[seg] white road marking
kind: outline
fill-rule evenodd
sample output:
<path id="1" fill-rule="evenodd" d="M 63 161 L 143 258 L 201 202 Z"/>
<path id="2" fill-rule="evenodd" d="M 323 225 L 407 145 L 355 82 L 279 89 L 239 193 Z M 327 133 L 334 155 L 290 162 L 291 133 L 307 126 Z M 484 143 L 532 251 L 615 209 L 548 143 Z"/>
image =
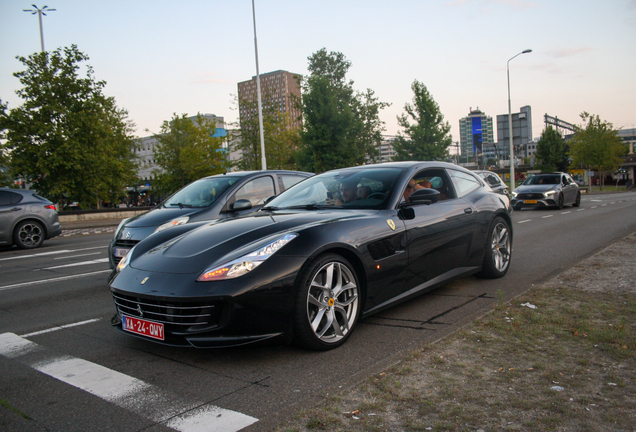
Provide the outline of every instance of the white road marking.
<path id="1" fill-rule="evenodd" d="M 39 331 L 19 336 L 23 338 L 26 338 L 43 334 L 49 333 L 55 331 L 87 324 L 94 322 L 100 321 L 102 319 L 98 318 L 97 319 L 93 319 L 79 322 L 55 327 L 44 330 Z"/>
<path id="2" fill-rule="evenodd" d="M 543 218 L 549 218 L 554 216 L 552 215 L 547 215 L 545 216 L 541 217 Z"/>
<path id="3" fill-rule="evenodd" d="M 90 261 L 86 261 L 75 263 L 63 265 L 44 268 L 42 269 L 44 270 L 48 270 L 62 268 L 79 266 L 86 265 L 105 263 L 109 261 L 109 258 L 101 258 L 103 259 L 99 259 Z"/>
<path id="4" fill-rule="evenodd" d="M 523 220 L 518 222 L 519 224 L 524 223 L 532 221 L 530 219 L 528 220 Z"/>
<path id="5" fill-rule="evenodd" d="M 580 211 L 578 212 L 583 211 L 586 209 L 579 209 L 576 211 Z"/>
<path id="6" fill-rule="evenodd" d="M 234 411 L 229 410 L 198 401 L 189 402 L 176 395 L 171 394 L 155 386 L 138 379 L 85 360 L 69 356 L 59 357 L 52 356 L 36 361 L 23 361 L 23 363 L 42 373 L 108 401 L 120 407 L 182 432 L 201 432 L 205 431 L 226 432 L 235 432 L 254 423 L 259 419 Z M 38 345 L 12 333 L 0 334 L 0 355 L 13 359 L 18 359 L 28 353 L 38 350 L 46 354 L 46 350 Z"/>
<path id="7" fill-rule="evenodd" d="M 100 246 L 98 247 L 82 248 L 78 249 L 68 250 L 64 250 L 45 252 L 38 253 L 26 255 L 14 256 L 15 257 L 1 258 L 0 261 L 20 259 L 38 257 L 52 255 L 68 253 L 89 250 L 105 248 L 109 246 Z"/>
<path id="8" fill-rule="evenodd" d="M 86 256 L 97 255 L 101 254 L 103 252 L 97 252 L 93 253 L 78 255 L 74 255 L 62 257 L 54 258 L 54 260 L 58 260 L 65 259 L 82 257 Z"/>
<path id="9" fill-rule="evenodd" d="M 563 214 L 561 215 L 571 213 L 571 211 L 567 211 L 565 212 L 560 213 Z"/>
<path id="10" fill-rule="evenodd" d="M 599 206 L 593 206 L 590 208 L 594 209 L 598 207 Z"/>
<path id="11" fill-rule="evenodd" d="M 102 273 L 110 272 L 113 270 L 104 270 L 93 272 L 81 274 L 60 277 L 42 280 L 27 282 L 4 286 L 0 286 L 0 291 L 22 287 L 26 286 L 42 284 L 49 283 L 78 278 L 96 275 Z"/>

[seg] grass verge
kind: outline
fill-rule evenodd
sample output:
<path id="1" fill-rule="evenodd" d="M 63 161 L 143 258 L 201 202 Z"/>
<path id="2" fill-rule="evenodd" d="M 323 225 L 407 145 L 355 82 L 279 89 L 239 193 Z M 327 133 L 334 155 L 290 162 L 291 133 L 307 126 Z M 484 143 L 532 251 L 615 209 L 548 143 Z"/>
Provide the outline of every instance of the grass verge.
<path id="1" fill-rule="evenodd" d="M 566 273 L 510 302 L 498 301 L 489 314 L 442 341 L 414 352 L 388 370 L 367 379 L 356 387 L 325 398 L 322 404 L 301 412 L 276 430 L 284 432 L 321 431 L 495 431 L 499 430 L 620 431 L 636 431 L 636 292 L 633 265 L 636 236 L 623 240 L 624 250 L 598 254 Z"/>

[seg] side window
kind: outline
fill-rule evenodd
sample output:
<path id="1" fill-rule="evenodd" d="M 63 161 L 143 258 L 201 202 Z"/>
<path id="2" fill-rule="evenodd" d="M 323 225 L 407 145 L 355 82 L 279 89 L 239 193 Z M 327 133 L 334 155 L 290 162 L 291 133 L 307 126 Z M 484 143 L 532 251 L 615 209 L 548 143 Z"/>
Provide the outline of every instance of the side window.
<path id="1" fill-rule="evenodd" d="M 461 197 L 478 188 L 480 185 L 479 181 L 471 175 L 466 173 L 450 169 L 449 172 L 452 178 L 453 183 L 455 187 L 458 197 Z"/>
<path id="2" fill-rule="evenodd" d="M 427 188 L 434 189 L 440 192 L 440 201 L 452 198 L 454 198 L 453 193 L 453 189 L 450 184 L 447 176 L 444 171 L 437 169 L 428 169 L 418 172 L 412 179 L 404 192 L 403 200 L 407 200 L 411 193 L 419 189 Z"/>
<path id="3" fill-rule="evenodd" d="M 279 184 L 281 187 L 281 192 L 282 192 L 288 189 L 305 178 L 305 177 L 298 176 L 294 175 L 280 175 L 279 177 L 280 181 Z"/>
<path id="4" fill-rule="evenodd" d="M 266 198 L 275 194 L 274 182 L 271 176 L 264 176 L 251 180 L 239 189 L 230 201 L 233 203 L 237 200 L 246 199 L 250 201 L 253 206 L 261 205 Z"/>
<path id="5" fill-rule="evenodd" d="M 488 174 L 487 178 L 487 182 L 489 185 L 494 187 L 499 186 L 500 183 L 499 180 L 498 176 L 497 176 L 493 174 Z"/>
<path id="6" fill-rule="evenodd" d="M 22 195 L 6 191 L 0 191 L 0 205 L 8 205 L 15 204 L 19 203 L 22 199 Z"/>

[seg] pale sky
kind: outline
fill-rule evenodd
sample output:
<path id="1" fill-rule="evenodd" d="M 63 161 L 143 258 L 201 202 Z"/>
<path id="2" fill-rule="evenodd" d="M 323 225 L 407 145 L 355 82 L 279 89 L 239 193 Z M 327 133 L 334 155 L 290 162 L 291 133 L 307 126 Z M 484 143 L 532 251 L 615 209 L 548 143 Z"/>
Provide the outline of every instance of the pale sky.
<path id="1" fill-rule="evenodd" d="M 315 0 L 255 0 L 260 73 L 283 70 L 306 75 L 308 57 L 322 48 L 343 53 L 352 63 L 348 76 L 357 90 L 373 89 L 380 100 L 393 104 L 380 113 L 389 135 L 400 131 L 396 118 L 412 99 L 411 83 L 416 79 L 425 84 L 452 128 L 453 141 L 459 141 L 459 120 L 477 107 L 493 118 L 508 111 L 506 64 L 509 58 L 528 48 L 534 52 L 516 57 L 510 64 L 512 112 L 527 104 L 532 107 L 533 137 L 539 137 L 544 127 L 544 113 L 580 125 L 579 113 L 586 111 L 595 114 L 621 128 L 636 128 L 636 0 Z M 238 83 L 256 75 L 252 5 L 250 0 L 50 0 L 34 4 L 56 9 L 43 17 L 45 48 L 49 51 L 74 44 L 89 57 L 97 79 L 107 81 L 104 93 L 115 98 L 118 107 L 126 109 L 137 126 L 136 136 L 149 136 L 145 129 L 158 133 L 162 122 L 177 114 L 211 113 L 234 122 L 238 116 L 232 105 Z M 26 56 L 41 50 L 38 17 L 22 10 L 33 9 L 31 0 L 0 0 L 0 98 L 12 108 L 22 103 L 15 93 L 21 83 L 11 74 L 24 69 L 15 56 Z"/>

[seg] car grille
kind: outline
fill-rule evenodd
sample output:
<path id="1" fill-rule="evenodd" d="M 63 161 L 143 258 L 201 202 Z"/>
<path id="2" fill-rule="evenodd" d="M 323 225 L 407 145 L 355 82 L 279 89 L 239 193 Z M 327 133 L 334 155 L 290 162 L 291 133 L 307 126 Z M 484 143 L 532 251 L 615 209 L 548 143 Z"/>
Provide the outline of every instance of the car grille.
<path id="1" fill-rule="evenodd" d="M 165 324 L 167 333 L 180 334 L 200 331 L 218 327 L 223 307 L 221 302 L 211 302 L 207 303 L 195 302 L 162 301 L 154 299 L 149 299 L 113 292 L 114 301 L 119 314 L 145 319 Z"/>
<path id="2" fill-rule="evenodd" d="M 139 241 L 137 240 L 131 240 L 119 239 L 115 241 L 114 247 L 120 247 L 131 248 L 135 246 Z M 112 256 L 116 266 L 119 262 L 120 262 L 122 258 L 120 257 L 116 257 Z"/>
<path id="3" fill-rule="evenodd" d="M 523 193 L 517 195 L 517 199 L 520 200 L 536 200 L 543 199 L 544 195 L 541 193 Z"/>

